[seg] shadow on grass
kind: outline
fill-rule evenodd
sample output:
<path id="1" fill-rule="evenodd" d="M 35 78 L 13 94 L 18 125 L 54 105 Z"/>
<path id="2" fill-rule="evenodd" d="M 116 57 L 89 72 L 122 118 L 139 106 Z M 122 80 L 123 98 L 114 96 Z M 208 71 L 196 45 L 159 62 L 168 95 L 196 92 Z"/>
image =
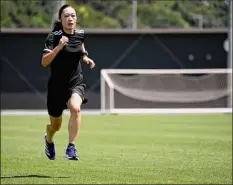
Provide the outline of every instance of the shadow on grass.
<path id="1" fill-rule="evenodd" d="M 69 177 L 54 177 L 43 175 L 20 175 L 18 176 L 11 176 L 1 177 L 1 179 L 14 178 L 71 178 Z"/>

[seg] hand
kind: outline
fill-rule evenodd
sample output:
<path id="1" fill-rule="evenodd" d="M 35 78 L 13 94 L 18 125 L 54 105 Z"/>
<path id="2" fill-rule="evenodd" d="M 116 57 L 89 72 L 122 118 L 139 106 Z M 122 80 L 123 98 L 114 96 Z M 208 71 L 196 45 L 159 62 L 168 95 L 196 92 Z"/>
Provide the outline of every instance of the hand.
<path id="1" fill-rule="evenodd" d="M 83 61 L 89 65 L 91 69 L 95 67 L 95 64 L 93 60 L 86 56 L 84 56 L 83 59 Z"/>
<path id="2" fill-rule="evenodd" d="M 69 39 L 65 36 L 61 36 L 63 37 L 60 39 L 58 47 L 61 49 L 68 44 Z"/>

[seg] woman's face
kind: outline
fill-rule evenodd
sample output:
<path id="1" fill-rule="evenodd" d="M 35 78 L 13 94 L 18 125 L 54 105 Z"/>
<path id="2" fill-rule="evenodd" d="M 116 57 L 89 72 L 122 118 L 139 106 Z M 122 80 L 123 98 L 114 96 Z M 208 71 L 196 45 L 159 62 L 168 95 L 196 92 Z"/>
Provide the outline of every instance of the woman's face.
<path id="1" fill-rule="evenodd" d="M 77 16 L 75 11 L 72 7 L 68 7 L 64 9 L 61 16 L 61 21 L 63 28 L 67 29 L 68 30 L 73 30 L 76 26 L 77 20 Z"/>

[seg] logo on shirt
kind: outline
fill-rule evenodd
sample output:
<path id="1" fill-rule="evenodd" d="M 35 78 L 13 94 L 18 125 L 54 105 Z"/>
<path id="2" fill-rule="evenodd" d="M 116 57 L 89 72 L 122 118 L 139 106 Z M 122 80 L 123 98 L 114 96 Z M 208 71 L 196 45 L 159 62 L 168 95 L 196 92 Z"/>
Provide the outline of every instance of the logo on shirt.
<path id="1" fill-rule="evenodd" d="M 61 35 L 63 33 L 62 30 L 57 31 L 53 32 L 55 36 L 56 35 Z"/>

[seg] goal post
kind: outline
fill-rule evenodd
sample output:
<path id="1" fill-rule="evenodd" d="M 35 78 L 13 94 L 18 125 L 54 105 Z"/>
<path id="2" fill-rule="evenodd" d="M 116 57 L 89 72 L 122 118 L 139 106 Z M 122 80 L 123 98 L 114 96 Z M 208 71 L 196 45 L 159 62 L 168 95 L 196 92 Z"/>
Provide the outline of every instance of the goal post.
<path id="1" fill-rule="evenodd" d="M 112 113 L 109 111 L 114 109 L 114 85 L 111 79 L 110 79 L 108 74 L 103 70 L 101 72 L 101 111 L 103 111 L 103 113 Z"/>
<path id="2" fill-rule="evenodd" d="M 228 82 L 232 77 L 232 73 L 231 69 L 151 69 L 101 69 L 101 112 L 105 114 L 167 114 L 190 113 L 232 113 L 232 88 Z"/>

